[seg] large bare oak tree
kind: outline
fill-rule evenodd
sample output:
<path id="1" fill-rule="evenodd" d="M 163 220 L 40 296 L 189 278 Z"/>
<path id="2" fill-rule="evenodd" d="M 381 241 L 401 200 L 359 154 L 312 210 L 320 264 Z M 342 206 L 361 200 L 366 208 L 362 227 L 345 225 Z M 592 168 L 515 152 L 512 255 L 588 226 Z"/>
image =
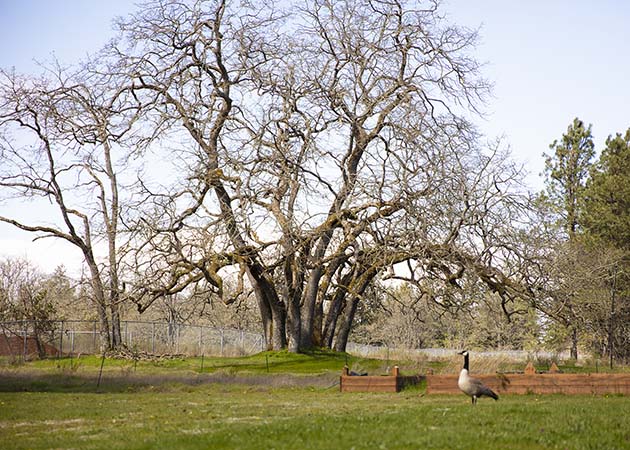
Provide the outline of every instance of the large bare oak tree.
<path id="1" fill-rule="evenodd" d="M 142 126 L 151 129 L 156 143 L 178 142 L 168 148 L 184 177 L 177 189 L 166 194 L 146 191 L 155 203 L 137 222 L 136 270 L 144 275 L 135 292 L 141 311 L 163 295 L 203 281 L 228 303 L 249 287 L 255 295 L 270 348 L 290 348 L 293 352 L 319 344 L 344 350 L 357 306 L 368 287 L 383 277 L 405 279 L 432 287 L 435 281 L 455 285 L 467 275 L 479 280 L 506 300 L 524 292 L 517 272 L 508 262 L 516 256 L 511 221 L 520 217 L 526 200 L 513 192 L 520 174 L 497 145 L 484 149 L 466 117 L 476 114 L 490 86 L 480 77 L 478 64 L 471 56 L 476 33 L 445 24 L 435 2 L 359 1 L 316 1 L 287 7 L 213 1 L 148 3 L 139 14 L 121 22 L 122 38 L 111 49 L 110 62 L 129 78 L 131 94 L 143 104 Z M 239 290 L 225 293 L 223 277 L 237 277 Z M 149 213 L 157 208 L 164 212 L 158 217 Z"/>
<path id="2" fill-rule="evenodd" d="M 485 146 L 468 119 L 478 113 L 489 90 L 472 55 L 476 33 L 446 23 L 436 2 L 383 0 L 280 2 L 231 2 L 224 0 L 168 1 L 146 2 L 137 13 L 118 22 L 120 34 L 97 59 L 82 69 L 83 79 L 100 80 L 95 89 L 115 103 L 98 109 L 95 118 L 91 143 L 106 153 L 111 142 L 124 139 L 129 157 L 162 159 L 155 172 L 142 174 L 133 190 L 134 209 L 126 215 L 125 273 L 130 287 L 126 294 L 143 311 L 159 298 L 202 285 L 209 295 L 229 303 L 250 294 L 256 298 L 269 348 L 296 351 L 319 345 L 344 350 L 359 305 L 370 286 L 390 279 L 412 282 L 434 301 L 447 307 L 466 298 L 443 294 L 474 282 L 499 295 L 505 312 L 511 315 L 511 298 L 530 295 L 522 267 L 524 255 L 516 243 L 524 225 L 512 226 L 525 217 L 528 198 L 519 194 L 520 173 L 498 143 Z M 56 234 L 77 244 L 89 260 L 88 232 L 71 232 Z M 108 231 L 114 224 L 114 179 L 108 170 L 111 203 L 102 202 Z M 119 293 L 113 271 L 111 293 Z M 108 267 L 116 268 L 116 259 L 110 259 Z"/>

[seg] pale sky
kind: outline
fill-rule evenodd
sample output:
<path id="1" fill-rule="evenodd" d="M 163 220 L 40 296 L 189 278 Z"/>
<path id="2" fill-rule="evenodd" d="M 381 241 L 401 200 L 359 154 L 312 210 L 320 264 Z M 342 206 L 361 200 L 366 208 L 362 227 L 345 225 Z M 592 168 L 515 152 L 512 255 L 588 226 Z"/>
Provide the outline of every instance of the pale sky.
<path id="1" fill-rule="evenodd" d="M 630 3 L 624 0 L 540 0 L 518 1 L 496 0 L 443 0 L 443 9 L 456 24 L 480 29 L 481 40 L 475 54 L 478 60 L 486 63 L 483 74 L 496 86 L 485 108 L 486 118 L 477 120 L 478 127 L 490 138 L 503 136 L 515 159 L 523 164 L 530 174 L 528 181 L 533 190 L 541 190 L 542 182 L 538 176 L 544 165 L 542 153 L 547 152 L 551 143 L 560 137 L 575 116 L 592 125 L 596 149 L 601 150 L 608 135 L 624 131 L 630 127 Z M 54 55 L 59 61 L 72 63 L 95 51 L 112 36 L 111 21 L 115 16 L 127 14 L 134 9 L 133 2 L 124 0 L 0 0 L 0 68 L 15 67 L 18 72 L 37 73 L 38 67 L 34 60 L 47 61 Z M 47 271 L 62 263 L 75 274 L 80 266 L 79 252 L 64 244 L 54 243 L 50 240 L 31 243 L 32 235 L 0 223 L 0 256 L 25 256 L 38 263 Z"/>

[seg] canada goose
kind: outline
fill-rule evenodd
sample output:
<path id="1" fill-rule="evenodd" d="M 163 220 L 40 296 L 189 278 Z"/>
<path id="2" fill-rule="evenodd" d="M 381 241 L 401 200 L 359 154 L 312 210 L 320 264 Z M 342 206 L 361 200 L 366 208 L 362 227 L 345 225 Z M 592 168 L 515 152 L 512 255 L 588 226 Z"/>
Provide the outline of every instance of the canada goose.
<path id="1" fill-rule="evenodd" d="M 498 400 L 498 395 L 485 385 L 478 379 L 469 376 L 469 354 L 467 350 L 458 353 L 464 356 L 464 365 L 459 375 L 458 384 L 459 389 L 471 397 L 473 404 L 476 404 L 478 397 L 486 396 Z"/>

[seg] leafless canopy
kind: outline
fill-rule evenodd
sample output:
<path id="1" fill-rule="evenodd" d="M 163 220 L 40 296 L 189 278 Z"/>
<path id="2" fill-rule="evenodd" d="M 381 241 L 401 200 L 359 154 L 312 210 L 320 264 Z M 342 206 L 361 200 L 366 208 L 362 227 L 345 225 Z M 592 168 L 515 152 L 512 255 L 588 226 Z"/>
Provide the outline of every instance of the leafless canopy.
<path id="1" fill-rule="evenodd" d="M 523 218 L 527 199 L 518 195 L 520 173 L 497 142 L 485 147 L 467 118 L 477 115 L 489 88 L 471 54 L 477 33 L 450 25 L 441 17 L 438 3 L 388 0 L 312 0 L 294 3 L 161 0 L 144 4 L 137 14 L 119 22 L 120 36 L 86 71 L 92 78 L 109 80 L 117 102 L 110 110 L 125 127 L 125 144 L 131 154 L 161 160 L 142 176 L 133 198 L 136 215 L 128 219 L 130 253 L 124 264 L 134 274 L 132 295 L 143 311 L 156 299 L 201 283 L 228 303 L 251 290 L 257 301 L 270 347 L 295 350 L 319 344 L 344 349 L 356 308 L 368 286 L 383 279 L 406 279 L 418 285 L 437 302 L 447 302 L 438 286 L 461 288 L 462 283 L 480 283 L 504 298 L 507 313 L 510 298 L 526 294 L 519 265 L 523 255 L 517 249 L 515 221 Z M 233 289 L 224 289 L 225 276 L 236 278 Z"/>

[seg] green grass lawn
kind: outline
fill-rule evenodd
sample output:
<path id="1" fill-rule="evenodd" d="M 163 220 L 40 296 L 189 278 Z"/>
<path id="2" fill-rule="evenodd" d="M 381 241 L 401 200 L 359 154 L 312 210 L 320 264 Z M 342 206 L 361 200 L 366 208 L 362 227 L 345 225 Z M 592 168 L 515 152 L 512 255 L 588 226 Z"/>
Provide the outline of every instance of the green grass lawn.
<path id="1" fill-rule="evenodd" d="M 243 357 L 206 357 L 170 358 L 152 361 L 106 358 L 103 371 L 118 371 L 125 370 L 143 373 L 193 372 L 198 373 L 263 374 L 276 374 L 280 373 L 305 374 L 340 373 L 344 365 L 375 373 L 384 373 L 388 363 L 382 360 L 361 358 L 346 354 L 323 350 L 316 350 L 308 353 L 296 354 L 285 351 L 275 352 L 265 352 Z M 0 357 L 0 368 L 19 367 L 36 369 L 40 371 L 89 371 L 100 368 L 101 357 L 93 355 L 81 355 L 73 358 L 68 357 L 29 361 L 21 364 L 11 364 L 10 359 Z"/>
<path id="2" fill-rule="evenodd" d="M 469 448 L 523 449 L 530 448 L 609 449 L 630 448 L 630 396 L 503 396 L 499 402 L 483 399 L 474 408 L 464 395 L 446 396 L 425 395 L 423 386 L 410 388 L 397 394 L 341 394 L 337 382 L 343 364 L 374 374 L 383 373 L 387 363 L 376 360 L 365 360 L 328 352 L 294 355 L 279 351 L 240 358 L 204 358 L 203 367 L 199 358 L 134 363 L 127 360 L 105 360 L 101 386 L 96 386 L 101 359 L 91 356 L 69 359 L 37 361 L 17 365 L 0 360 L 0 449 L 208 449 L 227 448 L 250 449 L 380 449 Z M 409 373 L 417 372 L 417 363 L 391 360 Z"/>
<path id="3" fill-rule="evenodd" d="M 538 448 L 603 449 L 630 448 L 630 399 L 626 397 L 556 396 L 505 396 L 499 401 L 480 401 L 474 408 L 464 396 L 425 396 L 417 389 L 394 394 L 342 394 L 336 389 L 246 387 L 237 385 L 211 385 L 189 386 L 171 385 L 141 388 L 130 392 L 90 393 L 10 392 L 0 393 L 0 447 L 4 449 L 206 449 L 225 448 L 254 449 L 344 449 L 482 448 L 515 449 Z"/>
<path id="4" fill-rule="evenodd" d="M 69 358 L 37 360 L 17 363 L 7 358 L 0 358 L 0 391 L 79 392 L 118 392 L 136 388 L 174 383 L 193 385 L 217 382 L 230 384 L 263 385 L 270 387 L 287 386 L 305 386 L 328 387 L 337 382 L 345 364 L 359 371 L 365 371 L 371 374 L 385 374 L 388 366 L 385 361 L 359 358 L 348 355 L 326 351 L 316 351 L 305 354 L 295 354 L 284 352 L 266 352 L 251 356 L 236 358 L 207 357 L 203 358 L 177 358 L 154 361 L 141 361 L 107 358 L 103 361 L 100 357 L 91 355 Z M 416 374 L 417 370 L 409 368 L 408 372 Z"/>

